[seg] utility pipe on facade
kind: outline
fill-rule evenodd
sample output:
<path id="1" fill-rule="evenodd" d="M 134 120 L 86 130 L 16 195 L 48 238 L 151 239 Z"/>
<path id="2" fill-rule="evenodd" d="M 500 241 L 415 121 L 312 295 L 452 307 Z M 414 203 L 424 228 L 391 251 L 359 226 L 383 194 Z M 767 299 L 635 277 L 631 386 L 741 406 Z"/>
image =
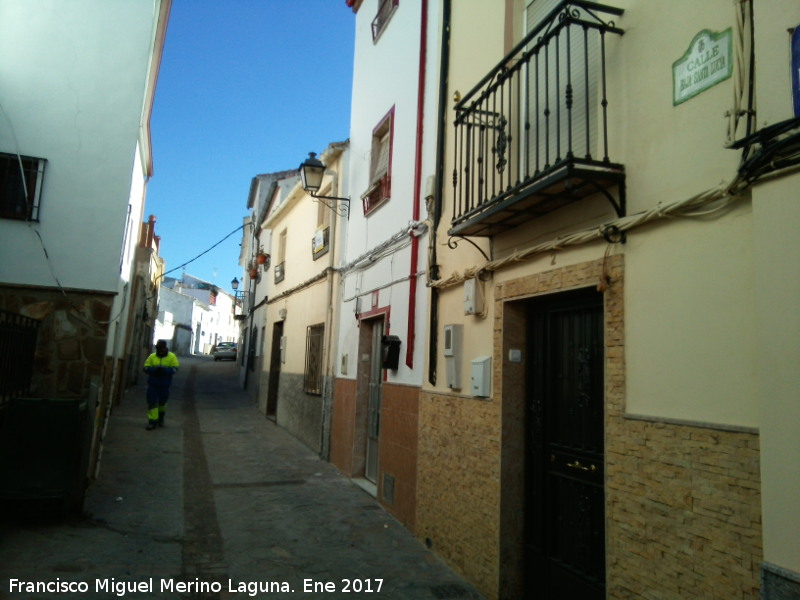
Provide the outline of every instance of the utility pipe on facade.
<path id="1" fill-rule="evenodd" d="M 329 252 L 328 267 L 326 277 L 326 296 L 328 303 L 326 314 L 323 364 L 325 368 L 324 373 L 324 382 L 332 382 L 335 374 L 335 367 L 330 357 L 335 356 L 330 345 L 338 338 L 338 320 L 334 311 L 333 293 L 334 289 L 336 241 L 340 227 L 341 218 L 337 211 L 333 210 L 331 229 L 329 233 Z M 329 460 L 330 455 L 331 424 L 333 391 L 323 388 L 323 394 L 330 393 L 331 405 L 326 408 L 326 397 L 323 395 L 322 410 L 322 427 L 320 443 L 320 456 L 325 460 Z M 338 173 L 341 167 L 336 171 L 331 173 L 331 188 L 338 197 L 342 195 L 339 186 L 339 178 Z M 338 157 L 345 151 L 340 150 Z M 337 331 L 334 336 L 334 327 Z"/>
<path id="2" fill-rule="evenodd" d="M 435 182 L 432 222 L 430 238 L 429 283 L 438 279 L 439 275 L 437 262 L 436 243 L 437 233 L 442 211 L 442 198 L 444 183 L 444 166 L 446 103 L 448 88 L 448 72 L 449 68 L 451 13 L 451 0 L 442 0 L 442 32 L 439 77 L 436 154 L 435 175 Z M 439 290 L 435 287 L 431 287 L 429 310 L 429 325 L 428 380 L 431 385 L 436 385 L 436 379 L 438 342 L 438 320 Z"/>

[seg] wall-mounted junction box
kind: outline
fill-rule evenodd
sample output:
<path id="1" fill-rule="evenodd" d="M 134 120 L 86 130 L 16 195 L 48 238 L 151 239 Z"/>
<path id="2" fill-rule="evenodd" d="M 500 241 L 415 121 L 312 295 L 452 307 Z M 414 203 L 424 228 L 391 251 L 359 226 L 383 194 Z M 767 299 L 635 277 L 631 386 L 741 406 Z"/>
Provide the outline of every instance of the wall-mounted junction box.
<path id="1" fill-rule="evenodd" d="M 464 298 L 463 302 L 464 308 L 464 313 L 467 315 L 476 315 L 483 312 L 483 302 L 479 287 L 482 283 L 476 279 L 467 279 L 464 283 Z"/>
<path id="2" fill-rule="evenodd" d="M 461 383 L 462 341 L 463 335 L 463 325 L 457 324 L 444 325 L 444 353 L 446 365 L 446 379 L 447 387 L 451 389 L 461 389 Z"/>
<path id="3" fill-rule="evenodd" d="M 491 357 L 487 356 L 483 356 L 472 359 L 471 368 L 471 395 L 479 397 L 489 397 L 491 394 Z"/>

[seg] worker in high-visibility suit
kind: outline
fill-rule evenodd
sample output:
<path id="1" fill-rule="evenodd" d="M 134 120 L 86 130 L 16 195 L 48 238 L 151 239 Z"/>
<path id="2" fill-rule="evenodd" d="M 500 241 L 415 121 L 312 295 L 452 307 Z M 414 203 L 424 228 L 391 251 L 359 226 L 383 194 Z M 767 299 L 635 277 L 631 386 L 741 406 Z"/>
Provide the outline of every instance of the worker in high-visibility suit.
<path id="1" fill-rule="evenodd" d="M 158 427 L 163 427 L 166 409 L 170 388 L 174 374 L 178 372 L 179 363 L 175 354 L 168 351 L 166 340 L 158 340 L 155 347 L 156 351 L 147 358 L 144 365 L 144 370 L 148 375 L 147 399 L 148 409 L 147 413 L 148 421 L 147 430 L 152 430 Z"/>

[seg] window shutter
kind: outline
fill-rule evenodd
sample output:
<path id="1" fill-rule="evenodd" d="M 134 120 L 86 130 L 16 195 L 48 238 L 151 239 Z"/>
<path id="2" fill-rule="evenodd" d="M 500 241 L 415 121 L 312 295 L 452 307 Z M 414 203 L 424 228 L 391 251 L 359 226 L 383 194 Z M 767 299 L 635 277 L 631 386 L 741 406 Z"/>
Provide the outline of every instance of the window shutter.
<path id="1" fill-rule="evenodd" d="M 598 135 L 599 99 L 598 82 L 600 59 L 600 34 L 594 29 L 589 29 L 585 39 L 583 27 L 574 25 L 569 28 L 569 44 L 566 29 L 562 30 L 557 38 L 550 41 L 547 51 L 541 50 L 538 61 L 538 75 L 534 67 L 538 60 L 532 59 L 528 87 L 531 127 L 535 128 L 538 117 L 540 132 L 545 128 L 546 110 L 550 111 L 550 123 L 549 140 L 545 143 L 545 134 L 541 132 L 537 158 L 537 149 L 533 147 L 527 149 L 530 172 L 552 165 L 557 159 L 564 159 L 570 149 L 567 122 L 566 88 L 567 84 L 567 57 L 570 56 L 570 79 L 572 83 L 572 109 L 571 113 L 572 151 L 576 158 L 594 157 L 598 156 Z M 531 32 L 562 0 L 532 0 L 526 8 L 526 31 Z M 561 127 L 556 131 L 557 113 L 560 109 Z M 588 88 L 586 82 L 587 70 L 589 75 Z M 589 144 L 587 148 L 587 133 L 589 137 Z"/>
<path id="2" fill-rule="evenodd" d="M 381 138 L 379 142 L 376 146 L 377 155 L 374 160 L 373 174 L 371 178 L 371 184 L 373 184 L 382 177 L 388 173 L 389 166 L 390 142 L 390 132 L 386 132 Z"/>

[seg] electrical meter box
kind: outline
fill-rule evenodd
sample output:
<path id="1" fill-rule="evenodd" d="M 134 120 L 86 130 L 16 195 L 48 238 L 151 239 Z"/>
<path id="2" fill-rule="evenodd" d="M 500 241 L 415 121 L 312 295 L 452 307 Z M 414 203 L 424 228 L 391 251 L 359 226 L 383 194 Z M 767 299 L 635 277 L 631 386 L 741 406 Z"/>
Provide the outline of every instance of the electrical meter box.
<path id="1" fill-rule="evenodd" d="M 462 341 L 463 331 L 463 325 L 458 324 L 444 325 L 444 353 L 446 365 L 446 381 L 448 389 L 461 389 L 461 384 Z"/>
<path id="2" fill-rule="evenodd" d="M 469 279 L 464 282 L 464 298 L 463 302 L 464 306 L 464 313 L 467 315 L 476 315 L 483 312 L 483 304 L 479 288 L 481 284 L 478 280 L 473 278 L 474 279 Z"/>
<path id="3" fill-rule="evenodd" d="M 489 397 L 491 394 L 491 357 L 484 356 L 473 359 L 471 365 L 471 395 L 479 397 Z"/>

